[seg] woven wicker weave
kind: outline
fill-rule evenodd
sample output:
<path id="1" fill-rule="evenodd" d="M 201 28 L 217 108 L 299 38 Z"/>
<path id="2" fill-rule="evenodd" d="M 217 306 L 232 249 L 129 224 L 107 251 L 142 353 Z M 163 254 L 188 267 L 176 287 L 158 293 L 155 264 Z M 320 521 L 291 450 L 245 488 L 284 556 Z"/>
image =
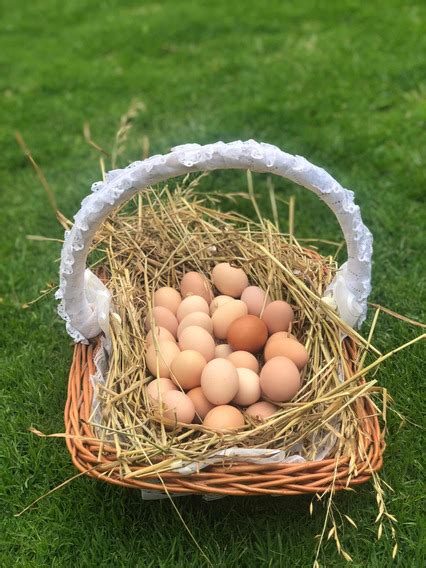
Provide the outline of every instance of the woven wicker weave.
<path id="1" fill-rule="evenodd" d="M 279 464 L 225 463 L 221 466 L 210 466 L 195 474 L 184 476 L 171 472 L 161 473 L 161 485 L 157 474 L 153 477 L 123 479 L 120 475 L 120 469 L 115 448 L 107 445 L 98 440 L 88 422 L 91 412 L 93 394 L 90 377 L 94 372 L 93 356 L 97 346 L 96 341 L 90 345 L 76 344 L 69 378 L 67 403 L 65 409 L 65 421 L 68 448 L 71 454 L 74 465 L 82 472 L 112 484 L 128 487 L 185 494 L 262 495 L 291 495 L 328 492 L 332 489 L 340 490 L 366 482 L 372 476 L 372 472 L 377 471 L 381 468 L 384 443 L 377 416 L 372 403 L 366 396 L 356 400 L 353 407 L 359 420 L 357 447 L 363 448 L 364 458 L 359 457 L 355 468 L 349 464 L 349 457 L 341 457 L 337 459 L 327 459 L 299 464 Z M 354 358 L 353 347 L 346 339 L 345 355 L 350 362 Z M 146 464 L 136 464 L 129 469 L 135 470 Z"/>

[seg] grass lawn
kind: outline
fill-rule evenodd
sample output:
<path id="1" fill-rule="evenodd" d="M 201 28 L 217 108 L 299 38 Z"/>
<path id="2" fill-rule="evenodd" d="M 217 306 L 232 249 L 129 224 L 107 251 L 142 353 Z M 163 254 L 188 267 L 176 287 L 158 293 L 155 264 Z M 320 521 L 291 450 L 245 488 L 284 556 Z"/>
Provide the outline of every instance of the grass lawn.
<path id="1" fill-rule="evenodd" d="M 2 197 L 0 247 L 1 375 L 0 422 L 1 484 L 0 566 L 81 566 L 196 567 L 205 565 L 169 501 L 143 502 L 139 494 L 80 478 L 45 499 L 21 517 L 14 517 L 25 505 L 76 473 L 62 440 L 42 440 L 27 432 L 30 425 L 48 433 L 61 432 L 71 346 L 52 297 L 25 310 L 21 307 L 57 278 L 60 243 L 28 241 L 27 235 L 45 235 L 59 240 L 63 236 L 33 171 L 14 140 L 14 131 L 19 130 L 33 151 L 57 197 L 62 212 L 71 217 L 99 174 L 96 151 L 88 146 L 82 136 L 82 123 L 89 119 L 94 139 L 110 149 L 118 118 L 134 97 L 143 100 L 147 110 L 136 120 L 134 142 L 121 163 L 141 157 L 138 141 L 145 134 L 151 141 L 151 153 L 160 153 L 179 143 L 256 138 L 304 156 L 329 170 L 342 184 L 356 191 L 365 221 L 376 237 L 372 300 L 418 320 L 425 317 L 425 242 L 426 6 L 420 2 L 362 2 L 354 0 L 317 2 L 198 1 L 180 0 L 156 2 L 106 0 L 102 2 L 37 0 L 30 2 L 3 0 L 0 10 L 0 188 Z M 346 524 L 341 541 L 358 568 L 396 566 L 417 568 L 425 565 L 425 536 L 422 526 L 422 444 L 420 382 L 424 377 L 424 347 L 418 344 L 387 362 L 375 377 L 388 389 L 405 421 L 390 413 L 384 480 L 394 488 L 387 500 L 391 513 L 398 517 L 399 553 L 394 565 L 390 558 L 391 544 L 388 533 L 377 543 L 375 498 L 371 485 L 335 498 L 341 512 L 356 520 L 358 532 Z M 324 518 L 321 506 L 309 517 L 309 498 L 229 498 L 207 503 L 194 496 L 175 503 L 197 541 L 215 566 L 309 567 L 313 563 L 315 538 Z M 277 179 L 275 188 L 283 196 L 296 195 L 296 235 L 341 239 L 338 227 L 327 208 L 308 192 Z M 375 344 L 384 352 L 415 337 L 420 330 L 381 315 Z M 241 190 L 246 180 L 241 172 L 214 174 L 215 188 Z M 320 562 L 329 566 L 344 566 L 331 541 L 325 548 Z M 264 177 L 254 176 L 258 193 L 266 186 Z"/>

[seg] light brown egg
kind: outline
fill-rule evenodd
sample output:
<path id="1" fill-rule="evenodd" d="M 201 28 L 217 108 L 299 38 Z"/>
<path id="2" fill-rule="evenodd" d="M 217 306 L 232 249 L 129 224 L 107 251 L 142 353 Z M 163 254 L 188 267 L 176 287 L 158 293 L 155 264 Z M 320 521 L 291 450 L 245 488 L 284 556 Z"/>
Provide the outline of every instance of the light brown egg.
<path id="1" fill-rule="evenodd" d="M 280 402 L 286 402 L 291 400 L 297 393 L 301 384 L 299 371 L 295 364 L 289 359 L 283 356 L 279 356 L 271 359 L 264 365 L 260 373 L 260 385 L 263 394 L 273 401 Z"/>
<path id="2" fill-rule="evenodd" d="M 261 393 L 259 376 L 251 370 L 246 368 L 237 368 L 239 383 L 238 391 L 233 400 L 234 403 L 243 406 L 247 406 L 253 404 L 259 400 Z"/>
<path id="3" fill-rule="evenodd" d="M 152 402 L 156 402 L 161 396 L 161 400 L 165 392 L 172 390 L 177 390 L 176 385 L 168 378 L 157 378 L 148 383 L 146 388 L 149 398 Z"/>
<path id="4" fill-rule="evenodd" d="M 209 303 L 213 300 L 213 295 L 210 284 L 205 276 L 197 272 L 192 271 L 185 274 L 181 280 L 180 289 L 182 297 L 184 298 L 191 295 L 197 295 L 202 297 Z"/>
<path id="5" fill-rule="evenodd" d="M 171 379 L 180 387 L 185 390 L 191 389 L 201 385 L 201 374 L 207 362 L 205 358 L 198 351 L 190 350 L 185 350 L 176 355 L 171 364 Z"/>
<path id="6" fill-rule="evenodd" d="M 247 368 L 251 370 L 255 373 L 259 373 L 259 365 L 258 361 L 254 355 L 248 352 L 244 351 L 235 351 L 226 357 L 233 363 L 236 368 Z"/>
<path id="7" fill-rule="evenodd" d="M 187 424 L 192 423 L 195 415 L 195 408 L 191 399 L 184 393 L 178 390 L 166 392 L 163 397 L 163 405 L 162 416 L 165 418 L 174 422 L 179 422 Z"/>
<path id="8" fill-rule="evenodd" d="M 253 404 L 246 409 L 246 414 L 253 418 L 257 419 L 262 421 L 271 416 L 277 412 L 279 408 L 275 405 L 266 401 L 260 401 Z"/>
<path id="9" fill-rule="evenodd" d="M 281 300 L 277 300 L 270 303 L 265 309 L 262 316 L 262 319 L 267 326 L 269 333 L 273 334 L 280 331 L 287 331 L 292 323 L 294 316 L 293 310 L 289 304 Z"/>
<path id="10" fill-rule="evenodd" d="M 257 353 L 262 349 L 266 342 L 268 337 L 268 330 L 265 322 L 256 316 L 252 315 L 245 315 L 233 321 L 230 325 L 227 332 L 227 339 L 232 349 L 246 351 L 253 353 Z"/>
<path id="11" fill-rule="evenodd" d="M 238 392 L 239 382 L 237 370 L 229 360 L 222 358 L 217 358 L 207 363 L 203 370 L 201 377 L 201 387 L 205 396 L 212 404 L 219 405 L 225 404 L 231 401 Z"/>
<path id="12" fill-rule="evenodd" d="M 182 350 L 194 350 L 200 352 L 207 362 L 214 358 L 215 348 L 215 343 L 213 337 L 203 328 L 196 326 L 187 326 L 181 333 L 179 339 L 179 348 Z"/>
<path id="13" fill-rule="evenodd" d="M 175 316 L 182 299 L 181 295 L 178 291 L 173 288 L 169 287 L 161 287 L 155 291 L 154 296 L 154 306 L 161 306 L 169 309 Z"/>
<path id="14" fill-rule="evenodd" d="M 232 352 L 232 348 L 227 343 L 223 343 L 223 344 L 216 345 L 215 350 L 215 358 L 228 358 L 228 357 Z"/>
<path id="15" fill-rule="evenodd" d="M 147 349 L 146 354 L 146 363 L 149 370 L 155 377 L 159 377 L 170 378 L 170 367 L 173 360 L 180 352 L 179 348 L 175 342 L 167 341 L 161 341 L 158 346 L 158 353 L 157 353 L 155 344 L 151 344 Z"/>
<path id="16" fill-rule="evenodd" d="M 213 409 L 214 405 L 210 403 L 204 395 L 200 386 L 189 390 L 187 394 L 192 401 L 194 405 L 196 414 L 194 421 L 199 422 L 203 420 L 209 411 Z"/>
<path id="17" fill-rule="evenodd" d="M 212 317 L 214 336 L 219 339 L 226 339 L 228 330 L 229 327 L 234 320 L 242 316 L 247 315 L 247 305 L 239 300 L 234 300 L 217 308 Z"/>
<path id="18" fill-rule="evenodd" d="M 287 331 L 282 331 L 274 333 L 269 337 L 267 343 L 270 343 L 278 339 L 281 340 L 286 339 L 290 339 L 298 340 L 296 336 L 293 334 Z"/>
<path id="19" fill-rule="evenodd" d="M 183 318 L 178 327 L 177 332 L 177 337 L 179 338 L 181 332 L 187 327 L 192 326 L 196 326 L 201 327 L 205 329 L 211 334 L 213 334 L 213 324 L 211 319 L 207 313 L 201 312 L 192 312 Z"/>
<path id="20" fill-rule="evenodd" d="M 241 295 L 241 300 L 245 302 L 248 308 L 248 314 L 253 315 L 260 317 L 262 311 L 271 301 L 269 297 L 260 287 L 256 286 L 249 286 L 245 288 Z"/>
<path id="21" fill-rule="evenodd" d="M 183 299 L 178 308 L 177 313 L 177 318 L 178 322 L 182 322 L 185 317 L 194 312 L 203 312 L 209 315 L 209 306 L 205 299 L 200 296 L 194 295 L 187 297 Z"/>
<path id="22" fill-rule="evenodd" d="M 237 429 L 244 426 L 244 415 L 236 408 L 229 405 L 222 405 L 214 407 L 204 418 L 203 425 L 204 427 L 211 430 L 223 433 Z"/>
<path id="23" fill-rule="evenodd" d="M 271 342 L 268 341 L 264 351 L 265 362 L 273 358 L 273 357 L 282 356 L 287 357 L 295 363 L 299 370 L 303 369 L 307 364 L 309 357 L 306 348 L 296 340 L 291 338 L 281 340 L 277 339 Z"/>
<path id="24" fill-rule="evenodd" d="M 170 310 L 166 308 L 161 306 L 153 307 L 152 313 L 152 317 L 155 322 L 157 326 L 166 328 L 175 338 L 176 336 L 178 326 L 178 322 L 174 314 Z M 149 315 L 145 320 L 145 328 L 148 332 L 151 328 L 151 321 Z"/>
<path id="25" fill-rule="evenodd" d="M 167 341 L 171 341 L 175 342 L 175 337 L 165 328 L 157 326 L 149 331 L 146 337 L 146 342 L 147 346 L 151 345 L 154 341 L 154 335 L 156 336 L 157 342 L 166 340 Z"/>
<path id="26" fill-rule="evenodd" d="M 248 285 L 248 277 L 242 269 L 233 267 L 228 263 L 223 262 L 218 264 L 213 268 L 212 275 L 212 280 L 217 289 L 223 294 L 231 296 L 235 298 L 239 298 L 244 290 Z"/>
<path id="27" fill-rule="evenodd" d="M 210 304 L 209 309 L 210 307 L 210 315 L 212 316 L 216 310 L 218 308 L 228 302 L 233 300 L 235 299 L 230 296 L 224 295 L 219 295 L 214 298 Z"/>

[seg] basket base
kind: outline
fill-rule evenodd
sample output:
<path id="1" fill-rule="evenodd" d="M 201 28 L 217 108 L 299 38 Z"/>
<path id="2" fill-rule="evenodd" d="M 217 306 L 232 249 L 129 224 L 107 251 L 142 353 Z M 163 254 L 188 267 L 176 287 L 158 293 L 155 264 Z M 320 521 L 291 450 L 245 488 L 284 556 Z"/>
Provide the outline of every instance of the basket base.
<path id="1" fill-rule="evenodd" d="M 370 399 L 366 396 L 358 400 L 355 408 L 360 424 L 360 431 L 366 454 L 365 458 L 357 460 L 355 468 L 350 462 L 349 456 L 295 464 L 258 464 L 235 462 L 229 464 L 208 466 L 203 471 L 185 476 L 180 475 L 175 472 L 162 472 L 160 481 L 158 474 L 153 477 L 123 478 L 120 473 L 120 466 L 115 449 L 97 439 L 88 422 L 91 412 L 93 392 L 90 377 L 95 371 L 93 356 L 96 346 L 76 344 L 69 376 L 68 395 L 64 414 L 66 433 L 66 443 L 74 464 L 79 471 L 103 481 L 124 487 L 149 490 L 165 493 L 211 495 L 289 495 L 312 494 L 348 489 L 368 481 L 374 473 L 381 468 L 383 461 L 384 442 L 375 410 Z M 141 467 L 130 466 L 130 470 L 136 471 Z"/>

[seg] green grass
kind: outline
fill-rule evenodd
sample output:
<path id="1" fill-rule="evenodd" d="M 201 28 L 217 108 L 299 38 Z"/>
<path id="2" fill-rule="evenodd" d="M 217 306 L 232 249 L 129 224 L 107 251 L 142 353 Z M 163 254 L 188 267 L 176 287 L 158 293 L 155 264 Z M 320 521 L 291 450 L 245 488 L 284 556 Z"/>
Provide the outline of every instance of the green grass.
<path id="1" fill-rule="evenodd" d="M 89 119 L 94 139 L 109 148 L 118 120 L 134 96 L 144 101 L 148 110 L 135 122 L 135 136 L 149 135 L 152 153 L 163 152 L 177 143 L 254 138 L 272 143 L 325 167 L 342 183 L 355 190 L 365 221 L 376 237 L 372 300 L 416 319 L 425 318 L 425 126 L 426 122 L 425 7 L 421 2 L 298 1 L 241 2 L 180 0 L 152 3 L 137 1 L 14 2 L 3 0 L 0 22 L 0 185 L 2 198 L 0 247 L 1 371 L 0 425 L 1 437 L 1 496 L 0 566 L 13 566 L 205 566 L 169 501 L 143 502 L 138 494 L 80 478 L 43 500 L 19 519 L 13 516 L 27 504 L 75 473 L 62 440 L 42 440 L 27 432 L 30 425 L 46 432 L 61 432 L 71 345 L 51 299 L 25 310 L 20 307 L 57 279 L 59 244 L 27 241 L 26 234 L 63 237 L 37 180 L 14 140 L 14 130 L 21 131 L 43 169 L 65 214 L 71 216 L 99 173 L 96 154 L 82 139 L 82 123 Z M 230 498 L 209 503 L 194 497 L 175 501 L 189 528 L 215 566 L 311 567 L 315 537 L 324 520 L 320 506 L 311 519 L 308 498 Z M 418 568 L 425 565 L 424 519 L 421 506 L 423 457 L 421 421 L 421 382 L 424 377 L 424 349 L 418 344 L 385 364 L 376 377 L 390 392 L 407 421 L 403 423 L 391 412 L 384 478 L 395 490 L 387 496 L 390 510 L 399 519 L 399 552 L 395 566 Z M 369 484 L 353 494 L 339 495 L 336 501 L 342 513 L 352 516 L 360 530 L 345 527 L 341 540 L 359 568 L 392 566 L 388 535 L 376 542 L 374 491 Z M 277 179 L 276 187 L 281 196 L 297 195 L 296 234 L 340 239 L 337 225 L 323 205 L 309 193 Z M 382 316 L 376 341 L 378 347 L 386 351 L 414 337 L 419 331 Z M 245 176 L 235 172 L 211 176 L 216 188 L 242 189 Z M 320 560 L 329 566 L 345 565 L 329 542 Z M 125 157 L 131 161 L 141 155 L 136 142 Z M 265 178 L 255 175 L 256 190 L 265 189 Z"/>

